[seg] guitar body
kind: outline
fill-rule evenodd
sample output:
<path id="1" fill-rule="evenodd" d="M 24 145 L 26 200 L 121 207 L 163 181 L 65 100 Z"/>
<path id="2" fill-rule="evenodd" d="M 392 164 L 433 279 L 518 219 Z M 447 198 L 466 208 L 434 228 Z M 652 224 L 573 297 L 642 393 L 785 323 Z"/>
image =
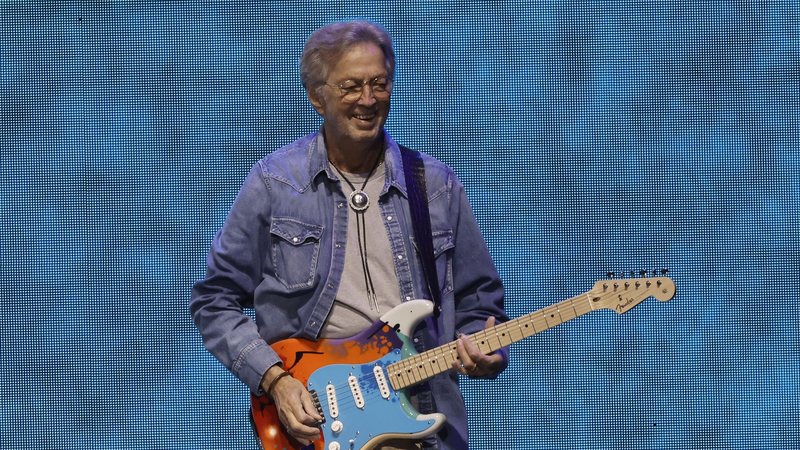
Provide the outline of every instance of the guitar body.
<path id="1" fill-rule="evenodd" d="M 432 312 L 432 304 L 424 300 L 415 300 L 398 305 L 370 327 L 355 336 L 345 339 L 324 339 L 317 341 L 289 339 L 273 343 L 272 347 L 282 359 L 284 368 L 295 378 L 304 383 L 309 391 L 318 399 L 324 422 L 321 426 L 321 438 L 314 442 L 313 449 L 368 449 L 388 439 L 405 438 L 419 438 L 432 434 L 444 424 L 445 418 L 442 414 L 421 414 L 415 410 L 402 390 L 394 391 L 384 367 L 402 359 L 415 355 L 416 351 L 409 338 L 416 324 Z M 251 404 L 254 425 L 264 450 L 301 449 L 301 445 L 287 434 L 281 424 L 274 404 L 267 397 L 251 395 Z"/>

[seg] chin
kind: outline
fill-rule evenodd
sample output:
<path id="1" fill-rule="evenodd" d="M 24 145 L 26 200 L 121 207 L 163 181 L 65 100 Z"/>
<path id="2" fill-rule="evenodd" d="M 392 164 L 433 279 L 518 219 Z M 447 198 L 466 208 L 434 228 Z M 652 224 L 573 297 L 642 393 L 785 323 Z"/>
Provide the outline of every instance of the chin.
<path id="1" fill-rule="evenodd" d="M 378 127 L 378 128 L 367 130 L 360 129 L 353 133 L 351 135 L 354 141 L 361 142 L 370 142 L 376 140 L 382 136 L 382 127 Z"/>

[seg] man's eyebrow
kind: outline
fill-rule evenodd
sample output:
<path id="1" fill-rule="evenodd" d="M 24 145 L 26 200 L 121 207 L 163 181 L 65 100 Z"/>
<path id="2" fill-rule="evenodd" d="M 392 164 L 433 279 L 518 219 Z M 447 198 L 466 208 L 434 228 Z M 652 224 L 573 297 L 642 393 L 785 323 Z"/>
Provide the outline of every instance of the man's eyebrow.
<path id="1" fill-rule="evenodd" d="M 378 76 L 373 76 L 367 77 L 365 80 L 364 78 L 350 77 L 344 78 L 341 82 L 343 83 L 348 81 L 359 82 L 363 82 L 364 80 L 369 81 L 376 80 L 374 79 L 387 78 L 388 80 L 388 75 L 376 75 Z"/>

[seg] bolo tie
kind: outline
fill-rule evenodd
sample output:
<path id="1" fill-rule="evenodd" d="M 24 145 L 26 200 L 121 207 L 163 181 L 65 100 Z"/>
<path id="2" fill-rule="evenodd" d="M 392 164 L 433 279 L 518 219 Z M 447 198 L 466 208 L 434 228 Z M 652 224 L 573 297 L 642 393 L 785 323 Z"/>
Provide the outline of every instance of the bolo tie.
<path id="1" fill-rule="evenodd" d="M 328 159 L 331 165 L 351 189 L 348 201 L 350 207 L 356 215 L 356 220 L 359 251 L 364 277 L 365 287 L 370 305 L 370 308 L 379 311 L 377 297 L 369 268 L 367 251 L 366 228 L 364 213 L 370 205 L 370 198 L 364 190 L 369 180 L 383 159 L 379 158 L 366 177 L 359 190 L 354 185 L 334 163 Z"/>

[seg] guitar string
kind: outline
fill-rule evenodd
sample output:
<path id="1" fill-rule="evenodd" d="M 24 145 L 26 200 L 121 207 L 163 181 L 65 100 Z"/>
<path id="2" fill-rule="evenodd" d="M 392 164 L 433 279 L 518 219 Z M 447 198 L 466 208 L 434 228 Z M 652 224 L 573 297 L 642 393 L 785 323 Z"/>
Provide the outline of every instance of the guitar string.
<path id="1" fill-rule="evenodd" d="M 504 346 L 499 336 L 505 336 L 512 333 L 512 329 L 516 326 L 520 334 L 516 340 L 509 336 L 510 344 L 525 338 L 547 330 L 595 310 L 593 302 L 614 293 L 608 292 L 592 299 L 590 291 L 521 317 L 496 326 L 488 330 L 482 330 L 473 334 L 472 338 L 484 344 L 493 335 L 500 347 Z M 396 373 L 403 377 L 403 369 L 416 377 L 421 370 L 423 376 L 418 381 L 429 378 L 429 370 L 441 374 L 441 367 L 429 369 L 440 357 L 446 357 L 449 351 L 451 358 L 455 347 L 451 346 L 441 346 L 405 359 L 399 360 L 384 366 L 385 371 L 384 375 L 391 379 L 390 366 L 398 367 Z M 356 405 L 356 401 L 349 384 L 334 387 L 337 391 L 337 399 L 336 406 L 339 411 L 346 412 L 354 408 L 362 409 Z M 374 375 L 366 374 L 357 378 L 358 386 L 365 380 L 371 385 Z M 584 300 L 579 305 L 589 308 L 580 313 L 575 303 L 579 300 Z M 533 333 L 528 334 L 530 330 L 525 330 L 521 327 L 527 323 L 533 327 Z M 569 313 L 571 308 L 572 317 L 568 315 L 565 320 L 560 307 L 565 306 L 564 312 Z M 366 406 L 366 402 L 371 399 L 364 395 L 362 389 L 362 396 Z M 548 316 L 552 319 L 559 318 L 551 326 Z M 420 359 L 424 364 L 414 368 Z M 326 396 L 323 400 L 326 405 L 330 409 Z M 340 400 L 339 391 L 345 393 Z M 426 354 L 434 357 L 425 359 Z"/>
<path id="2" fill-rule="evenodd" d="M 538 313 L 539 317 L 523 316 L 514 320 L 500 324 L 489 330 L 482 330 L 473 334 L 472 339 L 478 342 L 479 346 L 484 345 L 486 341 L 496 340 L 500 347 L 514 343 L 514 339 L 508 344 L 503 344 L 502 338 L 511 333 L 515 326 L 519 327 L 518 319 L 525 319 L 533 325 L 534 334 L 548 329 L 582 315 L 575 307 L 574 302 L 579 297 L 574 297 L 558 304 L 547 307 L 532 314 Z M 439 360 L 438 356 L 445 357 L 454 351 L 455 346 L 453 342 L 451 345 L 438 347 L 392 363 L 386 366 L 417 366 L 418 360 L 422 360 L 424 367 L 416 367 L 412 370 L 427 372 L 426 367 L 430 367 Z M 558 306 L 562 304 L 567 304 L 575 315 L 566 319 Z M 559 317 L 559 324 L 549 325 L 548 314 L 552 318 Z M 369 380 L 375 376 L 367 374 L 356 379 L 360 381 Z M 340 385 L 334 385 L 335 389 L 349 388 L 349 383 Z M 520 329 L 520 339 L 526 338 L 527 331 Z M 424 355 L 430 352 L 433 357 L 425 359 Z M 436 351 L 441 354 L 436 356 Z M 434 367 L 434 371 L 440 370 Z M 452 363 L 453 359 L 447 363 Z"/>
<path id="3" fill-rule="evenodd" d="M 582 299 L 582 294 L 522 317 L 496 325 L 493 329 L 478 331 L 472 335 L 472 339 L 479 342 L 479 346 L 495 338 L 500 347 L 508 345 L 531 335 L 527 335 L 527 331 L 520 328 L 523 323 L 528 322 L 533 326 L 534 334 L 541 332 L 581 316 L 586 313 L 579 313 L 574 302 Z M 438 347 L 395 362 L 390 365 L 406 366 L 412 363 L 412 361 L 421 359 L 427 363 L 435 363 L 436 357 L 427 360 L 423 357 L 426 353 L 438 351 L 444 355 L 454 350 L 454 343 L 451 345 Z M 514 328 L 519 328 L 520 337 L 516 339 L 508 337 L 511 341 L 507 344 L 503 344 L 503 338 L 513 333 Z M 552 318 L 559 317 L 559 323 L 550 326 L 547 316 Z M 573 315 L 564 319 L 564 313 L 568 313 L 571 308 Z M 567 306 L 563 312 L 559 306 Z"/>
<path id="4" fill-rule="evenodd" d="M 349 384 L 334 385 L 336 393 L 336 408 L 340 413 L 345 413 L 362 408 L 356 404 L 356 401 Z M 432 370 L 435 372 L 440 373 L 449 369 L 441 370 L 436 367 L 429 366 L 421 368 L 415 364 L 411 371 L 415 372 L 409 376 L 413 379 L 419 378 L 419 381 L 430 377 L 429 371 Z M 323 403 L 329 414 L 330 411 L 330 405 L 327 400 L 327 395 L 323 393 L 319 394 L 321 403 Z M 357 378 L 359 382 L 366 381 L 372 385 L 374 375 L 367 374 Z M 367 403 L 371 400 L 369 396 L 363 394 L 363 385 L 362 388 L 362 397 L 365 403 L 363 409 L 369 406 Z M 455 352 L 455 347 L 443 349 L 444 353 Z M 377 400 L 385 400 L 382 396 Z M 371 385 L 370 391 L 374 389 Z M 404 362 L 407 360 L 401 360 L 400 362 Z M 392 391 L 397 392 L 397 390 L 392 389 Z M 429 359 L 428 363 L 432 362 Z M 408 358 L 413 359 L 414 357 Z"/>
<path id="5" fill-rule="evenodd" d="M 457 358 L 451 356 L 455 351 L 455 342 L 449 346 L 441 346 L 413 356 L 395 362 L 385 366 L 387 372 L 389 366 L 396 366 L 395 371 L 401 373 L 400 377 L 403 377 L 402 373 L 409 371 L 406 366 L 410 366 L 413 372 L 410 376 L 414 378 L 421 373 L 423 375 L 420 380 L 433 376 L 428 373 L 433 370 L 434 375 L 449 370 L 450 366 Z M 494 332 L 487 330 L 482 330 L 472 335 L 472 338 L 477 341 L 487 341 L 491 338 L 496 339 L 501 348 L 503 345 L 500 336 L 508 332 L 507 328 L 513 328 L 511 323 L 507 322 L 496 326 Z M 339 391 L 351 392 L 349 383 L 343 383 L 341 384 L 334 384 L 334 388 L 337 392 L 337 400 Z M 356 378 L 359 382 L 364 381 L 371 383 L 374 375 L 368 374 Z M 445 359 L 447 368 L 443 370 L 440 367 L 442 358 Z M 423 363 L 422 367 L 418 366 L 421 361 Z M 386 378 L 391 376 L 387 373 Z M 429 352 L 428 357 L 424 356 Z"/>
<path id="6" fill-rule="evenodd" d="M 349 383 L 335 384 L 333 386 L 336 393 L 337 403 L 337 408 L 341 411 L 347 408 L 358 408 Z M 374 374 L 366 374 L 357 378 L 357 381 L 362 391 L 362 396 L 366 401 L 367 397 L 363 395 L 365 389 L 361 382 L 366 382 L 366 384 L 372 384 L 375 377 Z M 320 403 L 329 408 L 326 391 L 328 384 L 317 390 Z M 388 371 L 388 366 L 414 359 L 423 354 L 418 354 L 406 359 L 397 361 L 384 367 L 384 371 L 387 383 L 390 383 L 390 377 Z M 429 374 L 425 373 L 420 380 L 430 378 Z M 423 372 L 428 372 L 423 369 L 418 369 Z M 375 389 L 371 386 L 367 386 L 372 390 Z M 391 388 L 392 391 L 397 392 L 397 390 Z M 341 392 L 345 395 L 340 395 Z"/>
<path id="7" fill-rule="evenodd" d="M 520 340 L 551 328 L 581 316 L 586 313 L 579 313 L 575 306 L 575 302 L 588 293 L 570 298 L 525 316 L 500 324 L 489 330 L 482 330 L 473 334 L 472 338 L 477 341 L 487 341 L 493 336 L 502 347 L 501 335 L 510 334 L 515 325 L 519 328 Z M 440 357 L 445 357 L 454 351 L 454 345 L 438 347 L 405 359 L 402 359 L 384 366 L 387 383 L 389 376 L 389 366 L 405 366 L 412 365 L 412 378 L 421 372 L 423 376 L 418 381 L 429 378 L 428 372 L 432 366 Z M 342 411 L 362 409 L 357 406 L 349 383 L 340 385 L 333 385 L 337 395 L 337 410 Z M 367 374 L 356 378 L 361 389 L 366 408 L 366 402 L 369 398 L 363 395 L 363 387 L 360 382 L 365 381 L 371 384 L 374 375 Z M 561 305 L 570 307 L 574 315 L 565 319 L 561 311 Z M 534 333 L 530 335 L 520 327 L 526 321 L 532 325 Z M 437 349 L 440 354 L 426 360 L 422 356 L 429 352 L 435 352 Z M 548 315 L 552 318 L 558 317 L 558 323 L 550 325 L 548 321 Z M 326 395 L 323 395 L 320 401 L 329 409 Z M 423 367 L 415 367 L 418 359 L 423 359 Z M 587 296 L 586 301 L 589 305 L 588 313 L 593 310 L 590 300 Z M 441 373 L 447 370 L 442 371 L 437 366 L 432 369 L 435 373 Z M 401 377 L 403 370 L 397 369 Z M 339 392 L 345 393 L 340 399 Z"/>
<path id="8" fill-rule="evenodd" d="M 518 340 L 509 337 L 512 343 L 547 330 L 595 310 L 590 291 L 565 300 L 529 314 L 498 325 L 488 330 L 482 330 L 473 334 L 472 338 L 477 341 L 482 341 L 481 346 L 493 336 L 501 347 L 503 346 L 500 336 L 510 334 L 515 325 L 520 333 Z M 432 366 L 439 358 L 447 356 L 448 352 L 452 355 L 454 351 L 454 345 L 438 347 L 405 359 L 399 360 L 383 367 L 387 370 L 384 375 L 391 379 L 389 366 L 396 366 L 401 378 L 404 371 L 413 372 L 410 377 L 417 377 L 421 372 L 422 377 L 406 386 L 431 377 L 429 371 L 432 370 L 436 374 L 447 370 Z M 341 412 L 354 408 L 358 408 L 349 384 L 337 386 L 337 407 Z M 528 334 L 528 330 L 523 330 L 521 325 L 525 322 L 529 322 L 533 327 L 533 334 Z M 365 374 L 361 377 L 356 377 L 359 383 L 366 380 L 370 383 L 374 375 Z M 582 301 L 579 306 L 589 307 L 585 311 L 579 312 L 576 306 L 576 301 Z M 344 395 L 345 400 L 339 401 L 338 390 L 348 393 Z M 560 306 L 564 306 L 564 313 L 573 313 L 565 319 Z M 555 323 L 551 325 L 547 315 L 552 319 L 558 318 Z M 606 293 L 594 298 L 598 300 L 610 294 Z M 433 355 L 433 358 L 424 358 L 426 354 Z M 417 367 L 419 360 L 424 364 Z M 370 399 L 364 396 L 365 402 Z M 408 370 L 406 366 L 412 366 Z"/>
<path id="9" fill-rule="evenodd" d="M 439 347 L 392 363 L 384 367 L 384 372 L 388 384 L 390 381 L 389 366 L 401 364 L 407 365 L 412 364 L 414 373 L 410 376 L 417 379 L 413 384 L 428 378 L 434 375 L 449 370 L 451 364 L 457 358 L 448 358 L 448 353 L 452 355 L 455 351 L 455 346 L 453 342 L 453 345 Z M 341 411 L 350 408 L 358 408 L 349 383 L 335 384 L 333 386 L 336 393 L 337 402 L 337 409 Z M 357 378 L 360 387 L 364 390 L 361 381 L 372 385 L 374 378 L 374 374 L 366 374 Z M 320 397 L 320 402 L 325 404 L 326 407 L 330 408 L 327 399 L 327 394 L 322 387 L 318 391 L 318 397 Z M 447 362 L 447 368 L 443 370 L 439 367 L 430 366 L 442 358 L 445 358 Z M 425 359 L 424 355 L 429 352 L 433 352 L 434 357 Z M 484 330 L 473 335 L 479 339 L 478 334 L 487 334 Z M 418 363 L 421 358 L 424 367 L 419 367 Z M 405 372 L 397 368 L 397 372 Z M 434 371 L 433 375 L 428 372 Z M 328 384 L 323 387 L 327 389 Z M 369 386 L 371 391 L 373 386 Z M 345 394 L 340 396 L 340 392 Z M 439 356 L 436 354 L 438 349 Z M 418 377 L 419 373 L 423 376 Z M 392 388 L 392 391 L 398 391 Z M 366 396 L 363 397 L 367 400 Z"/>

